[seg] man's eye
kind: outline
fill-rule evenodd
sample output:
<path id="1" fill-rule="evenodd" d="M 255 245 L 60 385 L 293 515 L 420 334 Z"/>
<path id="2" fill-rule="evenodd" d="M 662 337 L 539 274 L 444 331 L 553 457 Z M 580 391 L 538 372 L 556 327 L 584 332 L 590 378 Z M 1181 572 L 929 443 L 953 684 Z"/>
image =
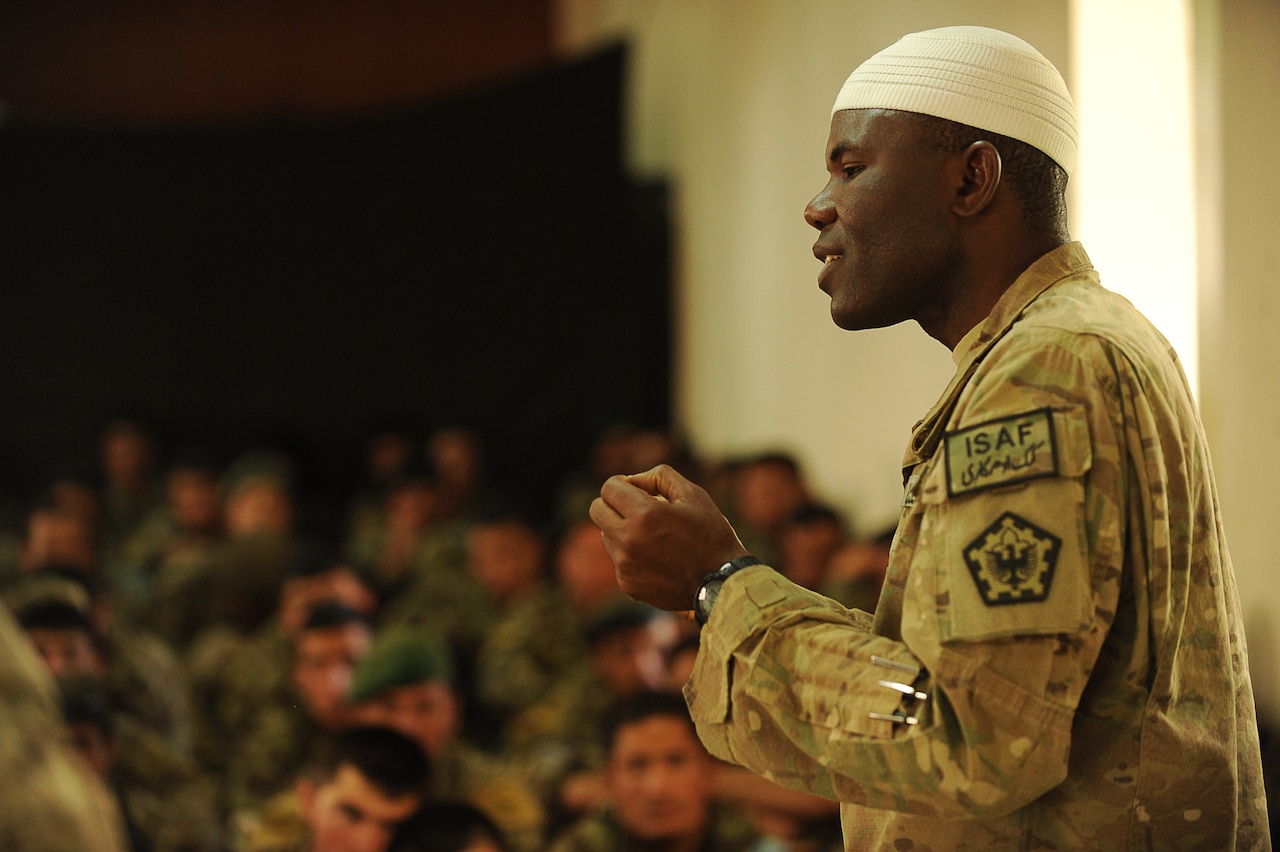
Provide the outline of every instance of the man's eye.
<path id="1" fill-rule="evenodd" d="M 862 170 L 864 166 L 856 165 L 852 165 L 848 166 L 844 166 L 842 170 L 846 178 L 852 178 Z"/>

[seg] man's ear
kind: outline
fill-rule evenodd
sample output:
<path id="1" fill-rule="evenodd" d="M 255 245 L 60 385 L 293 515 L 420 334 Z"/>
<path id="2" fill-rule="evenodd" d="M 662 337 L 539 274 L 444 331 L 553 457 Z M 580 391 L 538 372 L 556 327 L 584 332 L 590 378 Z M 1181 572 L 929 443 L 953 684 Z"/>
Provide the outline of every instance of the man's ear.
<path id="1" fill-rule="evenodd" d="M 958 216 L 973 216 L 984 210 L 991 202 L 1001 181 L 1002 164 L 999 152 L 990 142 L 981 139 L 971 144 L 961 155 L 962 174 L 959 188 L 954 201 L 953 210 Z"/>

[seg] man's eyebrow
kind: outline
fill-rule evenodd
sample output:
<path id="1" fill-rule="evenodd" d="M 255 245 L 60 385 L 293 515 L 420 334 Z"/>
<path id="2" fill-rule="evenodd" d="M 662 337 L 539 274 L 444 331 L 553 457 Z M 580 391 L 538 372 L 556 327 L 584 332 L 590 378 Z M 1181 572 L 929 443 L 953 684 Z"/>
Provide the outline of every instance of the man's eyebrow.
<path id="1" fill-rule="evenodd" d="M 860 147 L 854 144 L 847 142 L 843 142 L 834 146 L 831 150 L 828 156 L 828 161 L 833 162 L 837 161 L 844 155 L 848 153 L 857 153 L 861 151 Z"/>

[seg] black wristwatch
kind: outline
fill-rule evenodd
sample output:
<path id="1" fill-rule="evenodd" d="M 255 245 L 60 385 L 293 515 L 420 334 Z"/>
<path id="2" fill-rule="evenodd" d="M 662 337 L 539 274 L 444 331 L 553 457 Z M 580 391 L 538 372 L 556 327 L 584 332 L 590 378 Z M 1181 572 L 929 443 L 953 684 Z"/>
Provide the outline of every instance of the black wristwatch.
<path id="1" fill-rule="evenodd" d="M 762 564 L 761 560 L 752 555 L 748 554 L 728 561 L 717 570 L 707 575 L 702 581 L 695 596 L 694 607 L 695 618 L 699 625 L 706 625 L 725 580 L 733 574 L 749 566 Z"/>

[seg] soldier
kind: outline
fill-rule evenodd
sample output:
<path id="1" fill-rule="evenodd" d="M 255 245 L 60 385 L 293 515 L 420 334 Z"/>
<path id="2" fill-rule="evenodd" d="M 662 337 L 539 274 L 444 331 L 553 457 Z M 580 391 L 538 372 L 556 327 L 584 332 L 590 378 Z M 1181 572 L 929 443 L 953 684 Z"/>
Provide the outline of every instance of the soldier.
<path id="1" fill-rule="evenodd" d="M 325 603 L 314 609 L 293 641 L 288 692 L 275 696 L 246 718 L 230 750 L 232 755 L 227 771 L 227 801 L 235 834 L 245 834 L 265 801 L 287 786 L 311 756 L 318 738 L 354 724 L 355 714 L 347 699 L 356 665 L 372 646 L 373 630 L 365 617 L 342 603 Z"/>
<path id="2" fill-rule="evenodd" d="M 274 798 L 243 848 L 248 852 L 386 852 L 398 827 L 422 807 L 424 783 L 429 773 L 429 763 L 414 741 L 394 731 L 377 727 L 354 727 L 329 735 L 299 776 L 293 789 Z"/>
<path id="3" fill-rule="evenodd" d="M 854 70 L 836 98 L 825 156 L 829 182 L 805 209 L 835 323 L 851 331 L 913 320 L 952 351 L 958 371 L 938 403 L 916 427 L 905 458 L 903 507 L 875 617 L 794 586 L 748 553 L 707 493 L 665 467 L 607 481 L 592 508 L 628 593 L 667 609 L 695 610 L 705 627 L 687 699 L 710 751 L 784 783 L 842 800 L 846 849 L 1060 848 L 1258 849 L 1270 847 L 1256 720 L 1240 607 L 1202 427 L 1187 382 L 1166 340 L 1126 301 L 1104 289 L 1082 246 L 1067 234 L 1065 190 L 1078 145 L 1075 110 L 1059 72 L 1029 44 L 1009 34 L 981 27 L 951 27 L 907 35 Z"/>
<path id="4" fill-rule="evenodd" d="M 109 603 L 96 594 L 92 580 L 77 571 L 53 566 L 25 577 L 10 597 L 17 613 L 55 676 L 65 674 L 92 674 L 104 677 L 117 709 L 164 738 L 179 754 L 191 754 L 194 724 L 189 683 L 176 657 L 158 637 L 122 624 L 113 618 Z"/>
<path id="5" fill-rule="evenodd" d="M 547 547 L 543 536 L 521 515 L 508 507 L 498 507 L 477 516 L 467 536 L 467 570 L 488 594 L 497 615 L 477 651 L 475 663 L 475 711 L 485 714 L 482 721 L 494 725 L 497 743 L 511 742 L 510 724 L 547 695 L 554 684 L 583 661 L 583 648 L 572 609 L 561 590 L 547 578 Z M 492 735 L 482 728 L 477 734 L 485 741 Z"/>
<path id="6" fill-rule="evenodd" d="M 177 752 L 157 734 L 129 716 L 113 712 L 106 685 L 90 674 L 59 678 L 64 713 L 72 741 L 117 798 L 134 848 L 163 852 L 219 852 L 226 846 L 216 808 L 216 788 L 189 757 Z"/>
<path id="7" fill-rule="evenodd" d="M 432 764 L 430 792 L 433 799 L 459 799 L 476 806 L 499 825 L 513 847 L 522 852 L 539 848 L 544 814 L 540 804 L 515 772 L 461 738 L 461 700 L 453 682 L 453 665 L 445 646 L 420 628 L 402 627 L 384 631 L 356 669 L 350 695 L 358 720 L 364 724 L 389 726 L 407 735 L 422 747 Z"/>
<path id="8" fill-rule="evenodd" d="M 125 849 L 123 823 L 118 809 L 99 779 L 93 775 L 86 763 L 66 743 L 53 681 L 4 604 L 0 603 L 0 690 L 0 715 L 5 733 L 0 742 L 0 849 L 40 849 L 52 852 L 82 852 L 88 850 L 111 852 Z"/>
<path id="9" fill-rule="evenodd" d="M 619 703 L 609 714 L 603 742 L 608 756 L 605 780 L 609 805 L 582 818 L 551 845 L 552 852 L 622 852 L 648 850 L 655 852 L 740 852 L 749 848 L 756 838 L 749 824 L 736 810 L 716 805 L 713 798 L 716 773 L 715 762 L 700 743 L 684 702 L 677 694 L 644 692 Z"/>

